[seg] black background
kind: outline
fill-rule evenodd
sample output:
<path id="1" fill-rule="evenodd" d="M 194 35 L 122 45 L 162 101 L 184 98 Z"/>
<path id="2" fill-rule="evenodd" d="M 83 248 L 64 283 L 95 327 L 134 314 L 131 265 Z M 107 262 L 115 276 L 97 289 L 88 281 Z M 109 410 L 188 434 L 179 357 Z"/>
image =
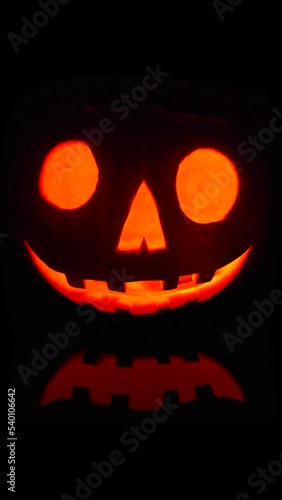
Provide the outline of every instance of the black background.
<path id="1" fill-rule="evenodd" d="M 33 267 L 16 232 L 18 220 L 11 219 L 11 234 L 6 250 L 9 254 L 11 266 L 5 266 L 9 290 L 8 301 L 10 320 L 14 334 L 15 344 L 12 363 L 12 376 L 19 387 L 18 396 L 17 419 L 26 423 L 58 423 L 66 421 L 70 423 L 118 423 L 130 423 L 132 419 L 140 419 L 142 415 L 130 415 L 121 408 L 109 408 L 101 409 L 82 405 L 82 400 L 75 403 L 61 402 L 39 412 L 37 408 L 42 389 L 56 370 L 71 353 L 83 350 L 95 353 L 113 353 L 123 359 L 149 355 L 160 357 L 165 355 L 182 354 L 193 360 L 196 353 L 203 352 L 222 363 L 238 379 L 248 402 L 247 406 L 229 401 L 199 401 L 181 409 L 169 423 L 242 423 L 267 421 L 275 416 L 274 372 L 275 364 L 273 341 L 273 316 L 264 322 L 242 346 L 236 344 L 235 353 L 231 355 L 222 337 L 224 332 L 236 334 L 238 315 L 246 319 L 254 307 L 251 301 L 267 299 L 275 286 L 276 252 L 273 201 L 272 193 L 275 182 L 275 169 L 279 164 L 279 151 L 272 144 L 263 151 L 257 153 L 256 163 L 261 162 L 267 173 L 264 196 L 270 196 L 270 209 L 265 222 L 264 206 L 258 208 L 263 242 L 256 246 L 245 269 L 227 289 L 207 302 L 187 305 L 182 308 L 142 317 L 118 314 L 97 313 L 94 321 L 89 324 L 76 314 L 76 306 L 61 296 L 49 286 Z M 200 114 L 211 117 L 224 118 L 240 127 L 244 138 L 270 123 L 273 104 L 267 89 L 228 81 L 192 80 L 169 75 L 155 91 L 150 92 L 144 105 L 152 104 L 168 111 Z M 46 110 L 55 100 L 54 110 L 72 105 L 72 100 L 83 98 L 86 103 L 109 111 L 112 101 L 142 81 L 142 77 L 115 77 L 54 79 L 27 89 L 23 104 L 19 104 L 10 120 L 5 145 L 14 171 L 13 161 L 17 146 L 32 134 L 36 107 L 42 106 L 42 120 L 50 120 Z M 58 333 L 71 320 L 78 323 L 82 331 L 37 377 L 31 376 L 26 388 L 16 369 L 20 365 L 31 366 L 31 349 L 36 348 L 40 353 L 48 341 L 47 332 Z M 22 298 L 14 315 L 14 283 L 17 283 L 16 294 Z M 10 176 L 9 190 L 11 198 L 15 196 L 13 190 L 14 177 Z M 114 123 L 119 126 L 118 119 L 112 114 Z M 250 181 L 255 185 L 256 179 L 251 177 Z M 24 178 L 20 183 L 25 190 Z M 10 199 L 10 205 L 13 210 L 14 202 Z"/>
<path id="2" fill-rule="evenodd" d="M 1 178 L 1 202 L 4 218 L 0 231 L 10 235 L 1 245 L 1 271 L 4 275 L 2 290 L 4 307 L 2 329 L 9 341 L 4 353 L 9 365 L 9 386 L 16 386 L 17 402 L 18 496 L 29 493 L 30 498 L 38 498 L 44 488 L 55 499 L 65 491 L 74 494 L 74 477 L 87 477 L 92 460 L 104 460 L 112 449 L 119 447 L 119 437 L 132 421 L 138 420 L 135 415 L 107 410 L 101 415 L 97 409 L 71 404 L 54 408 L 48 413 L 38 415 L 36 405 L 42 387 L 62 360 L 95 336 L 99 348 L 134 352 L 161 350 L 165 344 L 172 353 L 193 341 L 201 351 L 209 353 L 222 362 L 236 377 L 243 387 L 249 401 L 248 410 L 226 402 L 223 407 L 202 403 L 179 411 L 168 423 L 242 423 L 267 425 L 267 429 L 229 432 L 193 431 L 174 428 L 173 451 L 169 451 L 169 432 L 166 425 L 143 446 L 143 453 L 138 453 L 95 494 L 106 495 L 112 487 L 134 494 L 128 485 L 131 474 L 148 489 L 148 475 L 150 470 L 155 484 L 163 485 L 163 478 L 158 482 L 157 471 L 169 463 L 172 457 L 182 457 L 176 474 L 168 475 L 174 494 L 183 475 L 187 479 L 186 490 L 189 496 L 194 485 L 199 497 L 205 482 L 211 495 L 235 499 L 238 492 L 247 490 L 246 479 L 254 471 L 278 456 L 281 447 L 279 417 L 275 410 L 278 387 L 279 343 L 280 327 L 278 306 L 273 314 L 232 357 L 221 339 L 223 330 L 234 332 L 237 316 L 246 317 L 253 308 L 252 301 L 268 298 L 273 289 L 281 287 L 280 244 L 281 211 L 280 192 L 281 139 L 278 135 L 260 157 L 269 170 L 273 188 L 273 216 L 264 250 L 247 277 L 195 310 L 187 307 L 148 318 L 129 318 L 97 314 L 95 320 L 54 363 L 25 388 L 14 369 L 18 363 L 28 363 L 30 348 L 43 346 L 48 331 L 55 333 L 70 320 L 76 321 L 75 306 L 52 290 L 32 267 L 10 229 L 8 219 L 8 180 L 11 150 L 18 134 L 7 130 L 7 121 L 21 101 L 24 90 L 32 85 L 74 74 L 108 74 L 109 103 L 124 90 L 123 84 L 117 87 L 118 75 L 136 74 L 132 81 L 138 84 L 145 73 L 145 66 L 158 64 L 172 74 L 152 99 L 161 104 L 170 92 L 170 105 L 178 111 L 182 99 L 175 90 L 176 80 L 205 80 L 210 91 L 203 107 L 208 106 L 210 113 L 221 106 L 220 113 L 224 112 L 226 102 L 233 102 L 232 96 L 221 98 L 231 85 L 257 88 L 254 108 L 244 111 L 254 132 L 269 123 L 274 106 L 281 110 L 280 46 L 274 8 L 269 3 L 261 5 L 246 0 L 221 23 L 211 4 L 176 8 L 176 21 L 172 17 L 171 6 L 163 7 L 154 19 L 147 7 L 139 5 L 125 13 L 120 5 L 110 8 L 111 13 L 98 13 L 98 8 L 73 1 L 61 8 L 57 17 L 51 20 L 27 46 L 21 45 L 19 54 L 15 55 L 6 37 L 8 31 L 20 32 L 22 14 L 30 18 L 38 8 L 35 1 L 28 6 L 8 6 L 3 31 L 2 117 L 3 131 Z M 43 431 L 22 424 L 80 423 L 74 432 L 62 425 L 58 431 Z M 97 410 L 104 423 L 127 423 L 118 429 L 87 428 L 84 424 L 96 422 Z M 201 92 L 195 82 L 196 98 L 193 112 L 201 112 L 202 101 Z M 272 498 L 275 486 L 269 486 L 264 497 Z M 162 464 L 159 446 L 165 447 L 165 458 Z M 48 437 L 49 446 L 45 445 L 44 433 Z M 281 477 L 274 484 L 281 487 Z M 170 21 L 164 21 L 164 14 L 168 15 Z M 44 460 L 47 451 L 51 459 Z"/>

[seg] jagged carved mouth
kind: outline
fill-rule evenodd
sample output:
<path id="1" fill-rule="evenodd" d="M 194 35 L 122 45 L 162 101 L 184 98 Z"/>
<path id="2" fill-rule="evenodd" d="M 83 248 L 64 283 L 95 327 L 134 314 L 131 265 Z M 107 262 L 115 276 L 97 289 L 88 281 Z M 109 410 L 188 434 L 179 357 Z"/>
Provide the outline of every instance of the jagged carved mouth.
<path id="1" fill-rule="evenodd" d="M 151 314 L 166 308 L 172 309 L 183 305 L 188 302 L 195 301 L 204 301 L 216 294 L 228 285 L 240 271 L 244 265 L 252 248 L 252 245 L 242 254 L 238 258 L 221 268 L 216 270 L 210 280 L 203 283 L 198 283 L 198 274 L 180 276 L 173 289 L 165 289 L 165 280 L 129 281 L 123 280 L 123 270 L 114 270 L 111 282 L 113 286 L 109 289 L 109 282 L 83 279 L 83 287 L 75 287 L 70 285 L 65 274 L 52 269 L 39 258 L 29 245 L 25 242 L 29 253 L 35 265 L 56 290 L 75 302 L 89 304 L 102 311 L 111 312 L 122 310 L 128 311 L 132 314 Z"/>
<path id="2" fill-rule="evenodd" d="M 130 366 L 121 366 L 117 356 L 110 354 L 104 354 L 93 360 L 86 358 L 85 352 L 78 352 L 69 358 L 57 371 L 48 383 L 43 392 L 40 403 L 41 407 L 58 400 L 72 400 L 74 393 L 81 390 L 88 403 L 109 406 L 118 399 L 122 404 L 132 410 L 141 411 L 149 411 L 155 408 L 157 399 L 165 401 L 167 395 L 172 395 L 174 401 L 182 404 L 196 400 L 201 397 L 210 396 L 232 399 L 245 403 L 245 397 L 238 383 L 232 374 L 221 364 L 205 354 L 198 353 L 195 360 L 186 360 L 184 356 L 171 355 L 165 362 L 154 357 L 138 357 L 131 360 Z"/>

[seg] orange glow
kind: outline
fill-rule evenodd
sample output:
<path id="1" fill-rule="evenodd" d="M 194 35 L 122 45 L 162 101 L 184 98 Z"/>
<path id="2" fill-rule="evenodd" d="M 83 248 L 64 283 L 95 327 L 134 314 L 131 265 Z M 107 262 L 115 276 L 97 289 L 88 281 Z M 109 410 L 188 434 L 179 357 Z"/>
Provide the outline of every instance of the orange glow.
<path id="1" fill-rule="evenodd" d="M 213 149 L 197 149 L 190 154 L 180 163 L 176 181 L 176 185 L 177 193 L 180 205 L 186 216 L 198 223 L 209 223 L 219 221 L 225 218 L 234 204 L 236 200 L 239 188 L 238 175 L 234 164 L 223 154 Z"/>
<path id="2" fill-rule="evenodd" d="M 180 355 L 171 355 L 168 363 L 162 364 L 158 362 L 156 358 L 150 356 L 133 358 L 130 368 L 117 365 L 117 356 L 110 354 L 101 354 L 95 364 L 83 362 L 86 352 L 82 351 L 74 354 L 60 366 L 46 386 L 40 400 L 40 408 L 56 400 L 72 400 L 74 387 L 88 388 L 89 402 L 98 405 L 111 405 L 113 396 L 118 395 L 128 395 L 128 408 L 137 411 L 148 411 L 154 409 L 158 398 L 165 403 L 165 393 L 169 391 L 177 391 L 180 404 L 198 400 L 197 387 L 209 384 L 215 397 L 224 398 L 230 398 L 243 402 L 247 401 L 245 396 L 234 376 L 220 363 L 204 353 L 197 353 L 198 361 L 187 361 Z"/>
<path id="3" fill-rule="evenodd" d="M 144 237 L 149 250 L 153 250 L 166 248 L 165 240 L 158 214 L 158 210 L 153 197 L 146 183 L 143 181 L 134 198 L 129 215 L 124 225 L 117 250 L 122 251 L 139 251 Z"/>
<path id="4" fill-rule="evenodd" d="M 145 281 L 125 283 L 125 293 L 121 292 L 117 292 L 109 290 L 106 281 L 84 280 L 85 289 L 72 287 L 68 284 L 65 274 L 53 270 L 44 263 L 26 243 L 27 248 L 32 259 L 35 265 L 43 275 L 55 289 L 74 302 L 90 304 L 99 310 L 107 312 L 116 312 L 117 309 L 129 310 L 131 314 L 135 315 L 148 314 L 154 313 L 163 308 L 168 308 L 172 309 L 181 306 L 190 301 L 203 301 L 208 299 L 216 294 L 226 287 L 235 277 L 243 267 L 247 259 L 252 247 L 232 262 L 216 271 L 211 281 L 200 284 L 196 284 L 196 275 L 184 277 L 179 277 L 178 288 L 171 290 L 163 290 L 163 281 Z"/>
<path id="5" fill-rule="evenodd" d="M 90 198 L 94 192 L 98 181 L 98 167 L 89 146 L 80 141 L 67 141 L 58 145 L 51 150 L 46 157 L 40 174 L 39 183 L 40 192 L 44 199 L 50 203 L 62 209 L 74 209 L 86 203 Z"/>

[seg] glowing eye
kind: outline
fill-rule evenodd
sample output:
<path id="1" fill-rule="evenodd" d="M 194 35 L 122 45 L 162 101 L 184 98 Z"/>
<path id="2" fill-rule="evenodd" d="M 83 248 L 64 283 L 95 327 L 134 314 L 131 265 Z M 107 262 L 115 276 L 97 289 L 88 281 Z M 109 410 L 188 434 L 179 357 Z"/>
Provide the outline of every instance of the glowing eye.
<path id="1" fill-rule="evenodd" d="M 49 152 L 44 161 L 41 171 L 39 181 L 39 189 L 43 198 L 50 203 L 62 209 L 74 209 L 86 203 L 91 197 L 95 191 L 98 179 L 98 168 L 93 155 L 90 149 L 84 142 L 78 141 L 67 141 L 59 144 Z"/>
<path id="2" fill-rule="evenodd" d="M 233 162 L 227 157 L 218 151 L 213 149 L 197 149 L 183 159 L 179 166 L 176 181 L 176 187 L 179 203 L 185 215 L 195 222 L 200 223 L 209 223 L 219 221 L 225 218 L 233 206 L 236 200 L 239 188 L 239 182 L 237 170 Z"/>

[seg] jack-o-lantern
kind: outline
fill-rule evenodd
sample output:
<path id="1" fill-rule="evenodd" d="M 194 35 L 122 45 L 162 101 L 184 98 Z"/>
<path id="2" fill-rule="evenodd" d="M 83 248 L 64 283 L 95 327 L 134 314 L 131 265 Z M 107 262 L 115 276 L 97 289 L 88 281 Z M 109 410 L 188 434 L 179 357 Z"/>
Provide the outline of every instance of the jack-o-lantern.
<path id="1" fill-rule="evenodd" d="M 257 238 L 260 225 L 258 214 L 262 202 L 261 181 L 253 182 L 254 165 L 250 165 L 240 158 L 240 169 L 236 164 L 239 139 L 232 127 L 223 121 L 199 116 L 170 113 L 155 109 L 141 109 L 116 125 L 115 130 L 104 130 L 103 140 L 97 145 L 97 129 L 105 115 L 89 107 L 71 118 L 52 118 L 25 147 L 21 155 L 17 196 L 21 234 L 33 262 L 46 279 L 61 293 L 77 303 L 88 303 L 103 311 L 112 312 L 127 310 L 134 314 L 154 313 L 160 309 L 178 307 L 192 301 L 203 301 L 215 295 L 232 281 L 243 267 Z"/>

